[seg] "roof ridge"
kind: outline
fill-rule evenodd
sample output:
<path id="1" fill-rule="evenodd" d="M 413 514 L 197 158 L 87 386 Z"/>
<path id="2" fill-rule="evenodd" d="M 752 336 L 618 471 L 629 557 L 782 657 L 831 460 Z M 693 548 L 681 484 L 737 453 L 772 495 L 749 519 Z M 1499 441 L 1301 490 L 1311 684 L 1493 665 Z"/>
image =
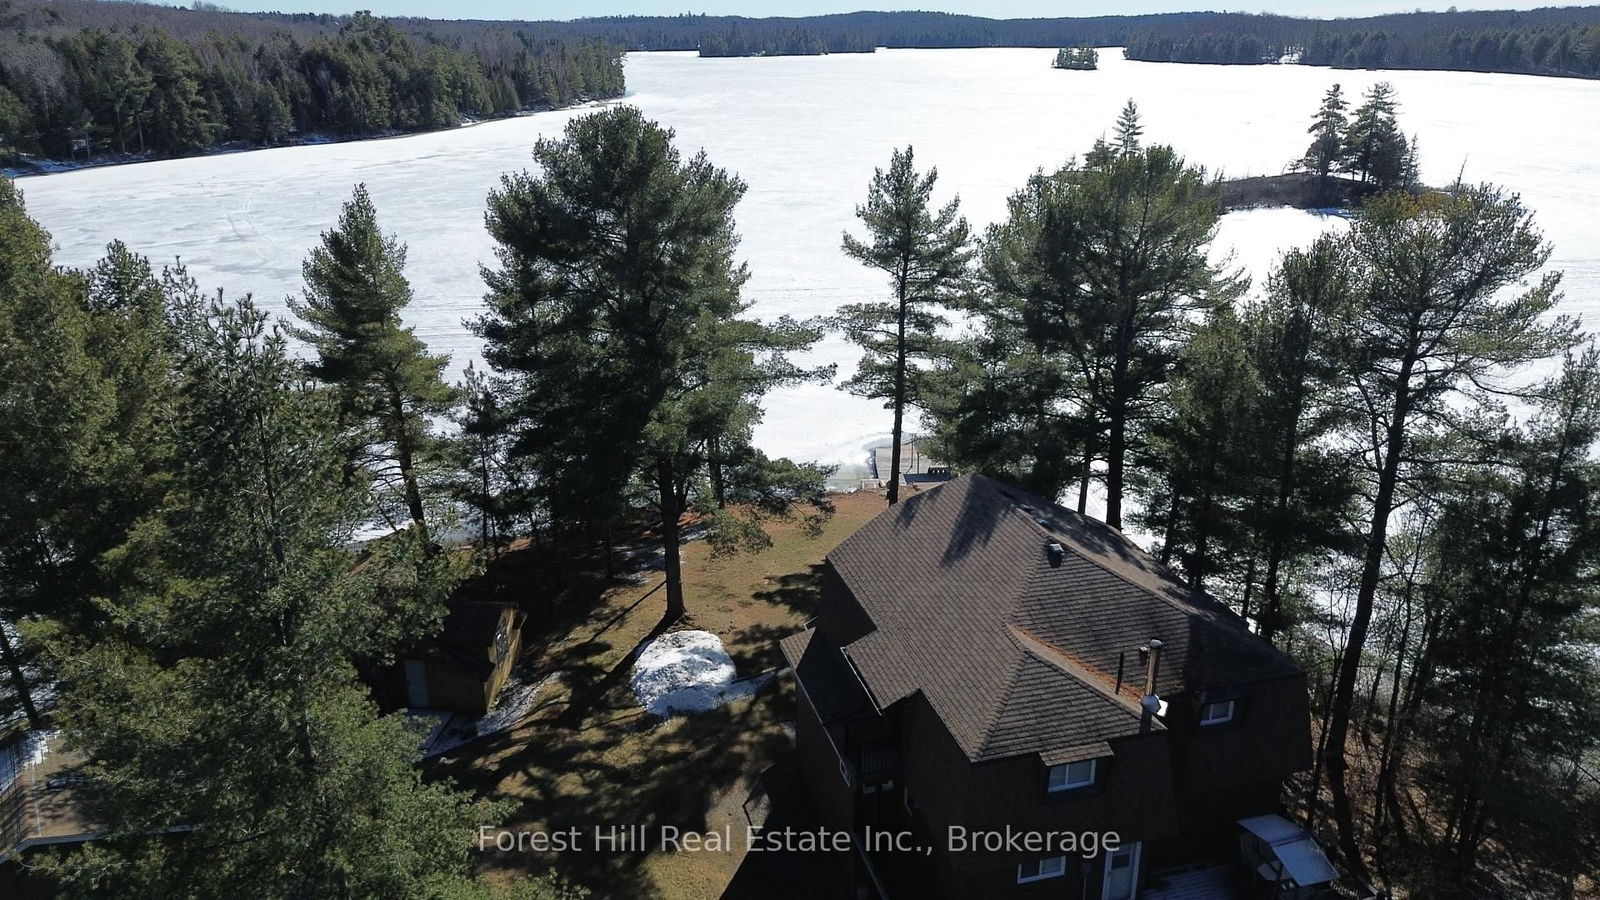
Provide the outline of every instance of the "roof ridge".
<path id="1" fill-rule="evenodd" d="M 1004 690 L 991 705 L 985 717 L 982 733 L 984 739 L 972 755 L 976 758 L 980 758 L 988 754 L 990 746 L 994 740 L 996 727 L 1009 703 L 1018 683 L 1022 676 L 1023 657 L 1019 655 L 1012 658 L 1010 675 L 1006 682 Z"/>
<path id="2" fill-rule="evenodd" d="M 1081 662 L 1068 652 L 1050 643 L 1022 626 L 1012 623 L 1007 626 L 1013 639 L 1023 651 L 1091 688 L 1104 698 L 1113 702 L 1120 708 L 1138 717 L 1142 716 L 1143 710 L 1139 700 L 1121 694 L 1094 674 L 1093 668 Z"/>

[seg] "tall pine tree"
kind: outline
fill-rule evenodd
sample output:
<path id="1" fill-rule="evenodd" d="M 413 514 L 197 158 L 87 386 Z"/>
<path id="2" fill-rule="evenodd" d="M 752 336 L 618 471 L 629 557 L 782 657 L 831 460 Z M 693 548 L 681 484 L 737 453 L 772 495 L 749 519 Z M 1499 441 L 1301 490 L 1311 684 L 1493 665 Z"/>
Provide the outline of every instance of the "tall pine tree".
<path id="1" fill-rule="evenodd" d="M 1405 500 L 1404 487 L 1438 463 L 1425 450 L 1442 442 L 1421 439 L 1433 432 L 1449 438 L 1470 422 L 1459 406 L 1486 403 L 1497 379 L 1518 367 L 1559 352 L 1571 342 L 1572 323 L 1563 318 L 1544 321 L 1556 301 L 1559 276 L 1553 273 L 1531 286 L 1504 294 L 1542 266 L 1550 253 L 1519 199 L 1495 188 L 1460 186 L 1451 196 L 1419 199 L 1392 193 L 1367 204 L 1349 236 L 1360 277 L 1355 292 L 1361 300 L 1352 343 L 1355 359 L 1347 405 L 1357 423 L 1350 433 L 1361 441 L 1368 495 L 1355 606 L 1330 705 L 1325 761 L 1342 850 L 1353 869 L 1365 873 L 1346 781 L 1345 744 L 1354 710 L 1356 685 L 1379 585 L 1384 573 L 1388 530 L 1394 512 Z"/>
<path id="2" fill-rule="evenodd" d="M 865 241 L 846 232 L 842 246 L 847 256 L 888 276 L 891 297 L 889 301 L 843 305 L 836 318 L 837 326 L 866 352 L 855 375 L 844 385 L 850 392 L 872 399 L 881 399 L 892 413 L 891 462 L 886 495 L 890 504 L 898 502 L 904 424 L 907 407 L 920 402 L 918 362 L 933 356 L 940 345 L 938 329 L 948 321 L 941 313 L 959 302 L 966 288 L 971 255 L 969 225 L 959 214 L 958 198 L 935 211 L 930 204 L 938 171 L 917 172 L 912 148 L 894 151 L 888 169 L 876 169 L 865 204 L 855 210 L 868 232 Z"/>
<path id="3" fill-rule="evenodd" d="M 667 620 L 685 613 L 679 546 L 683 518 L 701 497 L 738 486 L 749 516 L 787 514 L 795 503 L 825 509 L 821 469 L 771 462 L 748 449 L 749 430 L 760 415 L 755 400 L 778 384 L 823 374 L 796 369 L 785 357 L 817 340 L 816 329 L 785 319 L 766 324 L 744 317 L 749 305 L 739 294 L 747 273 L 733 258 L 738 243 L 731 212 L 744 191 L 743 183 L 699 154 L 684 160 L 673 145 L 671 133 L 625 106 L 573 120 L 562 138 L 541 140 L 533 150 L 540 172 L 508 176 L 490 197 L 488 221 L 500 266 L 487 272 L 489 310 L 473 324 L 486 341 L 485 357 L 504 381 L 504 426 L 514 437 L 510 453 L 534 469 L 539 495 L 560 527 L 605 529 L 640 507 L 651 508 L 665 553 Z M 736 520 L 718 516 L 730 529 Z"/>
<path id="4" fill-rule="evenodd" d="M 449 358 L 428 353 L 426 346 L 401 319 L 413 296 L 404 272 L 406 247 L 378 227 L 376 210 L 364 185 L 358 185 L 343 209 L 337 227 L 325 233 L 302 267 L 306 284 L 302 300 L 290 299 L 291 308 L 307 326 L 294 332 L 317 350 L 318 358 L 309 368 L 313 376 L 335 388 L 339 398 L 340 424 L 348 435 L 346 480 L 360 469 L 400 498 L 410 524 L 428 540 L 429 472 L 442 449 L 432 422 L 449 411 L 455 395 L 440 374 Z"/>

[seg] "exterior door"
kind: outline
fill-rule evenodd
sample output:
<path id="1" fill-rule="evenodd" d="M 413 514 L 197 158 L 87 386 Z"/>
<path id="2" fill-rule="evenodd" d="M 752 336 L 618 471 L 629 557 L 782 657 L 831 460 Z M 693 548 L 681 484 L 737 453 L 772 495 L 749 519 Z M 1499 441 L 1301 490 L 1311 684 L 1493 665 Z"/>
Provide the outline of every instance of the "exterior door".
<path id="1" fill-rule="evenodd" d="M 1122 846 L 1106 855 L 1103 894 L 1103 900 L 1132 900 L 1136 896 L 1141 844 L 1137 843 Z"/>
<path id="2" fill-rule="evenodd" d="M 406 660 L 404 664 L 408 695 L 408 706 L 415 708 L 429 708 L 429 694 L 425 663 L 421 660 Z"/>

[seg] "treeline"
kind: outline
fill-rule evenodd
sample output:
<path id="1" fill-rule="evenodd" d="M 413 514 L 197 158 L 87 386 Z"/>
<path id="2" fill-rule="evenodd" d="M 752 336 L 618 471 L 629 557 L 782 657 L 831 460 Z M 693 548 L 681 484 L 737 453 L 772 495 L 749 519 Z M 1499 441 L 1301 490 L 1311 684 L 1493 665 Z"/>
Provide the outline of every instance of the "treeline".
<path id="1" fill-rule="evenodd" d="M 303 136 L 349 137 L 450 127 L 467 118 L 493 117 L 623 93 L 620 48 L 598 39 L 558 39 L 534 29 L 485 26 L 446 38 L 361 12 L 349 17 L 270 17 L 114 4 L 68 2 L 5 7 L 6 30 L 0 32 L 0 158 L 22 154 L 83 159 L 107 153 L 167 156 L 196 153 L 220 145 L 269 146 Z M 99 25 L 99 6 L 111 9 L 113 21 Z"/>
<path id="2" fill-rule="evenodd" d="M 1184 14 L 1045 19 L 995 19 L 947 13 L 914 11 L 906 12 L 862 12 L 791 18 L 751 18 L 731 16 L 682 15 L 671 17 L 600 17 L 550 24 L 566 33 L 607 37 L 636 50 L 702 50 L 707 40 L 718 41 L 736 30 L 746 45 L 756 49 L 790 42 L 828 46 L 830 52 L 858 52 L 877 47 L 906 48 L 1114 46 L 1124 43 L 1133 29 L 1164 20 L 1186 20 L 1211 14 Z"/>
<path id="3" fill-rule="evenodd" d="M 1348 871 L 1418 896 L 1570 896 L 1600 861 L 1600 713 L 1600 518 L 1600 351 L 1559 309 L 1559 273 L 1543 272 L 1551 251 L 1517 196 L 1495 186 L 1459 184 L 1444 192 L 1381 191 L 1356 212 L 1349 230 L 1285 253 L 1257 292 L 1210 253 L 1221 214 L 1217 181 L 1167 146 L 1144 144 L 1136 108 L 1128 104 L 1113 135 L 1061 170 L 1039 173 L 1012 196 L 1003 219 L 976 236 L 954 202 L 931 204 L 936 172 L 917 169 L 909 148 L 876 173 L 859 213 L 867 235 L 845 235 L 844 254 L 885 273 L 885 300 L 842 308 L 837 324 L 867 352 L 847 389 L 887 403 L 898 444 L 905 419 L 920 412 L 948 462 L 1088 507 L 1102 493 L 1107 523 L 1152 534 L 1155 554 L 1196 588 L 1215 594 L 1308 668 L 1319 725 L 1316 768 L 1298 785 L 1309 822 L 1328 831 Z M 1338 91 L 1331 92 L 1319 133 L 1337 165 L 1378 178 L 1368 147 L 1402 154 L 1389 93 L 1375 89 L 1346 128 Z M 1523 373 L 1536 365 L 1547 377 L 1529 385 Z"/>
<path id="4" fill-rule="evenodd" d="M 663 547 L 668 622 L 687 612 L 678 557 L 681 527 L 696 519 L 719 554 L 766 545 L 766 521 L 798 517 L 817 527 L 829 512 L 824 469 L 768 457 L 749 444 L 763 395 L 776 386 L 830 376 L 788 361 L 819 339 L 815 324 L 750 318 L 731 211 L 745 191 L 737 176 L 674 148 L 669 132 L 627 107 L 573 120 L 563 137 L 538 141 L 535 173 L 510 174 L 488 198 L 487 226 L 498 246 L 484 313 L 474 321 L 489 367 L 452 386 L 441 377 L 448 359 L 432 353 L 401 318 L 412 297 L 404 247 L 380 227 L 378 210 L 361 186 L 303 263 L 304 287 L 288 323 L 274 322 L 250 301 L 203 290 L 180 268 L 159 271 L 117 242 L 84 271 L 54 265 L 49 236 L 30 219 L 12 182 L 0 180 L 0 623 L 17 624 L 21 646 L 0 628 L 0 683 L 34 728 L 57 727 L 91 760 L 79 798 L 86 820 L 107 824 L 106 839 L 29 856 L 29 869 L 54 880 L 64 897 L 576 899 L 584 894 L 538 878 L 500 891 L 471 877 L 469 837 L 509 812 L 416 771 L 419 732 L 400 715 L 381 715 L 356 673 L 387 662 L 441 625 L 445 600 L 484 558 L 517 536 L 580 553 L 642 522 Z M 464 521 L 477 546 L 444 546 L 439 535 Z M 362 543 L 354 535 L 376 524 L 386 536 Z M 294 339 L 312 351 L 303 363 L 290 350 Z"/>
<path id="5" fill-rule="evenodd" d="M 1223 14 L 1195 23 L 1162 23 L 1132 35 L 1126 46 L 1127 57 L 1136 60 L 1228 64 L 1261 64 L 1287 59 L 1303 64 L 1349 68 L 1432 69 L 1521 73 L 1600 78 L 1600 8 L 1576 7 L 1527 11 L 1416 13 L 1327 22 L 1266 15 Z"/>
<path id="6" fill-rule="evenodd" d="M 791 55 L 822 55 L 832 53 L 874 53 L 875 47 L 862 33 L 845 33 L 827 34 L 806 28 L 791 28 L 778 30 L 750 29 L 735 25 L 724 31 L 715 31 L 704 34 L 699 41 L 699 55 L 703 57 L 735 57 Z"/>
<path id="7" fill-rule="evenodd" d="M 767 19 L 704 16 L 591 18 L 553 25 L 567 33 L 606 37 L 640 50 L 703 50 L 702 55 L 754 55 L 787 52 L 848 52 L 876 47 L 905 48 L 1125 46 L 1129 58 L 1147 61 L 1259 64 L 1286 58 L 1309 64 L 1367 68 L 1452 69 L 1600 77 L 1600 12 L 1594 6 L 1499 12 L 1411 13 L 1356 19 L 1323 20 L 1229 13 L 1190 13 L 1079 18 L 996 19 L 932 12 L 865 12 L 797 18 Z"/>

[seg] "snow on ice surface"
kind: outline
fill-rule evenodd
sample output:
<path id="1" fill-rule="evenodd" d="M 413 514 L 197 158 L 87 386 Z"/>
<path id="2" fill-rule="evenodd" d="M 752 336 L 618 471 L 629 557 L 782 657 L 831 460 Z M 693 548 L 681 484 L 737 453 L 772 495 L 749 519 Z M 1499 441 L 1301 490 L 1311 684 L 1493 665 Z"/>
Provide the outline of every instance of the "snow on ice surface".
<path id="1" fill-rule="evenodd" d="M 752 695 L 767 682 L 765 676 L 737 682 L 734 664 L 717 635 L 705 631 L 689 630 L 665 634 L 650 641 L 640 652 L 634 666 L 631 683 L 636 699 L 648 712 L 664 718 L 676 714 L 708 711 L 732 700 Z"/>
<path id="2" fill-rule="evenodd" d="M 882 279 L 839 253 L 840 233 L 861 230 L 853 215 L 875 167 L 886 165 L 892 148 L 914 145 L 918 165 L 939 167 L 938 201 L 957 195 L 976 230 L 1004 215 L 1006 198 L 1035 170 L 1056 168 L 1106 132 L 1129 97 L 1140 105 L 1147 140 L 1173 143 L 1193 161 L 1231 176 L 1274 174 L 1304 151 L 1309 117 L 1327 86 L 1339 81 L 1352 99 L 1380 79 L 1396 85 L 1403 128 L 1419 137 L 1426 181 L 1492 181 L 1521 192 L 1556 249 L 1550 265 L 1565 270 L 1568 311 L 1592 311 L 1600 300 L 1600 242 L 1591 231 L 1592 209 L 1600 203 L 1600 82 L 1475 73 L 1338 71 L 1302 66 L 1204 66 L 1130 62 L 1103 51 L 1098 72 L 1052 71 L 1050 49 L 966 49 L 741 59 L 701 59 L 690 53 L 636 53 L 627 57 L 628 101 L 672 129 L 685 155 L 704 147 L 712 162 L 739 174 L 749 186 L 736 214 L 752 276 L 746 291 L 759 317 L 828 315 L 841 304 L 884 297 Z M 410 245 L 408 272 L 417 296 L 407 318 L 435 350 L 451 353 L 453 373 L 478 357 L 478 343 L 462 323 L 483 308 L 479 265 L 495 263 L 483 222 L 485 197 L 504 173 L 528 168 L 534 140 L 555 135 L 582 109 L 542 113 L 431 134 L 99 168 L 23 179 L 30 209 L 55 236 L 61 264 L 89 265 L 118 237 L 160 264 L 180 255 L 203 284 L 248 293 L 276 312 L 300 286 L 300 262 L 358 181 L 368 184 L 384 225 Z M 831 385 L 806 385 L 773 392 L 755 442 L 768 453 L 855 465 L 890 426 L 881 402 L 848 396 Z M 1261 283 L 1279 253 L 1342 221 L 1280 208 L 1227 215 L 1215 246 Z M 807 362 L 839 364 L 839 380 L 852 374 L 860 351 L 836 335 L 824 339 Z"/>
<path id="3" fill-rule="evenodd" d="M 9 789 L 26 768 L 37 766 L 43 763 L 48 754 L 50 741 L 61 736 L 62 732 L 58 730 L 48 731 L 33 730 L 24 733 L 19 740 L 0 750 L 0 794 Z"/>

